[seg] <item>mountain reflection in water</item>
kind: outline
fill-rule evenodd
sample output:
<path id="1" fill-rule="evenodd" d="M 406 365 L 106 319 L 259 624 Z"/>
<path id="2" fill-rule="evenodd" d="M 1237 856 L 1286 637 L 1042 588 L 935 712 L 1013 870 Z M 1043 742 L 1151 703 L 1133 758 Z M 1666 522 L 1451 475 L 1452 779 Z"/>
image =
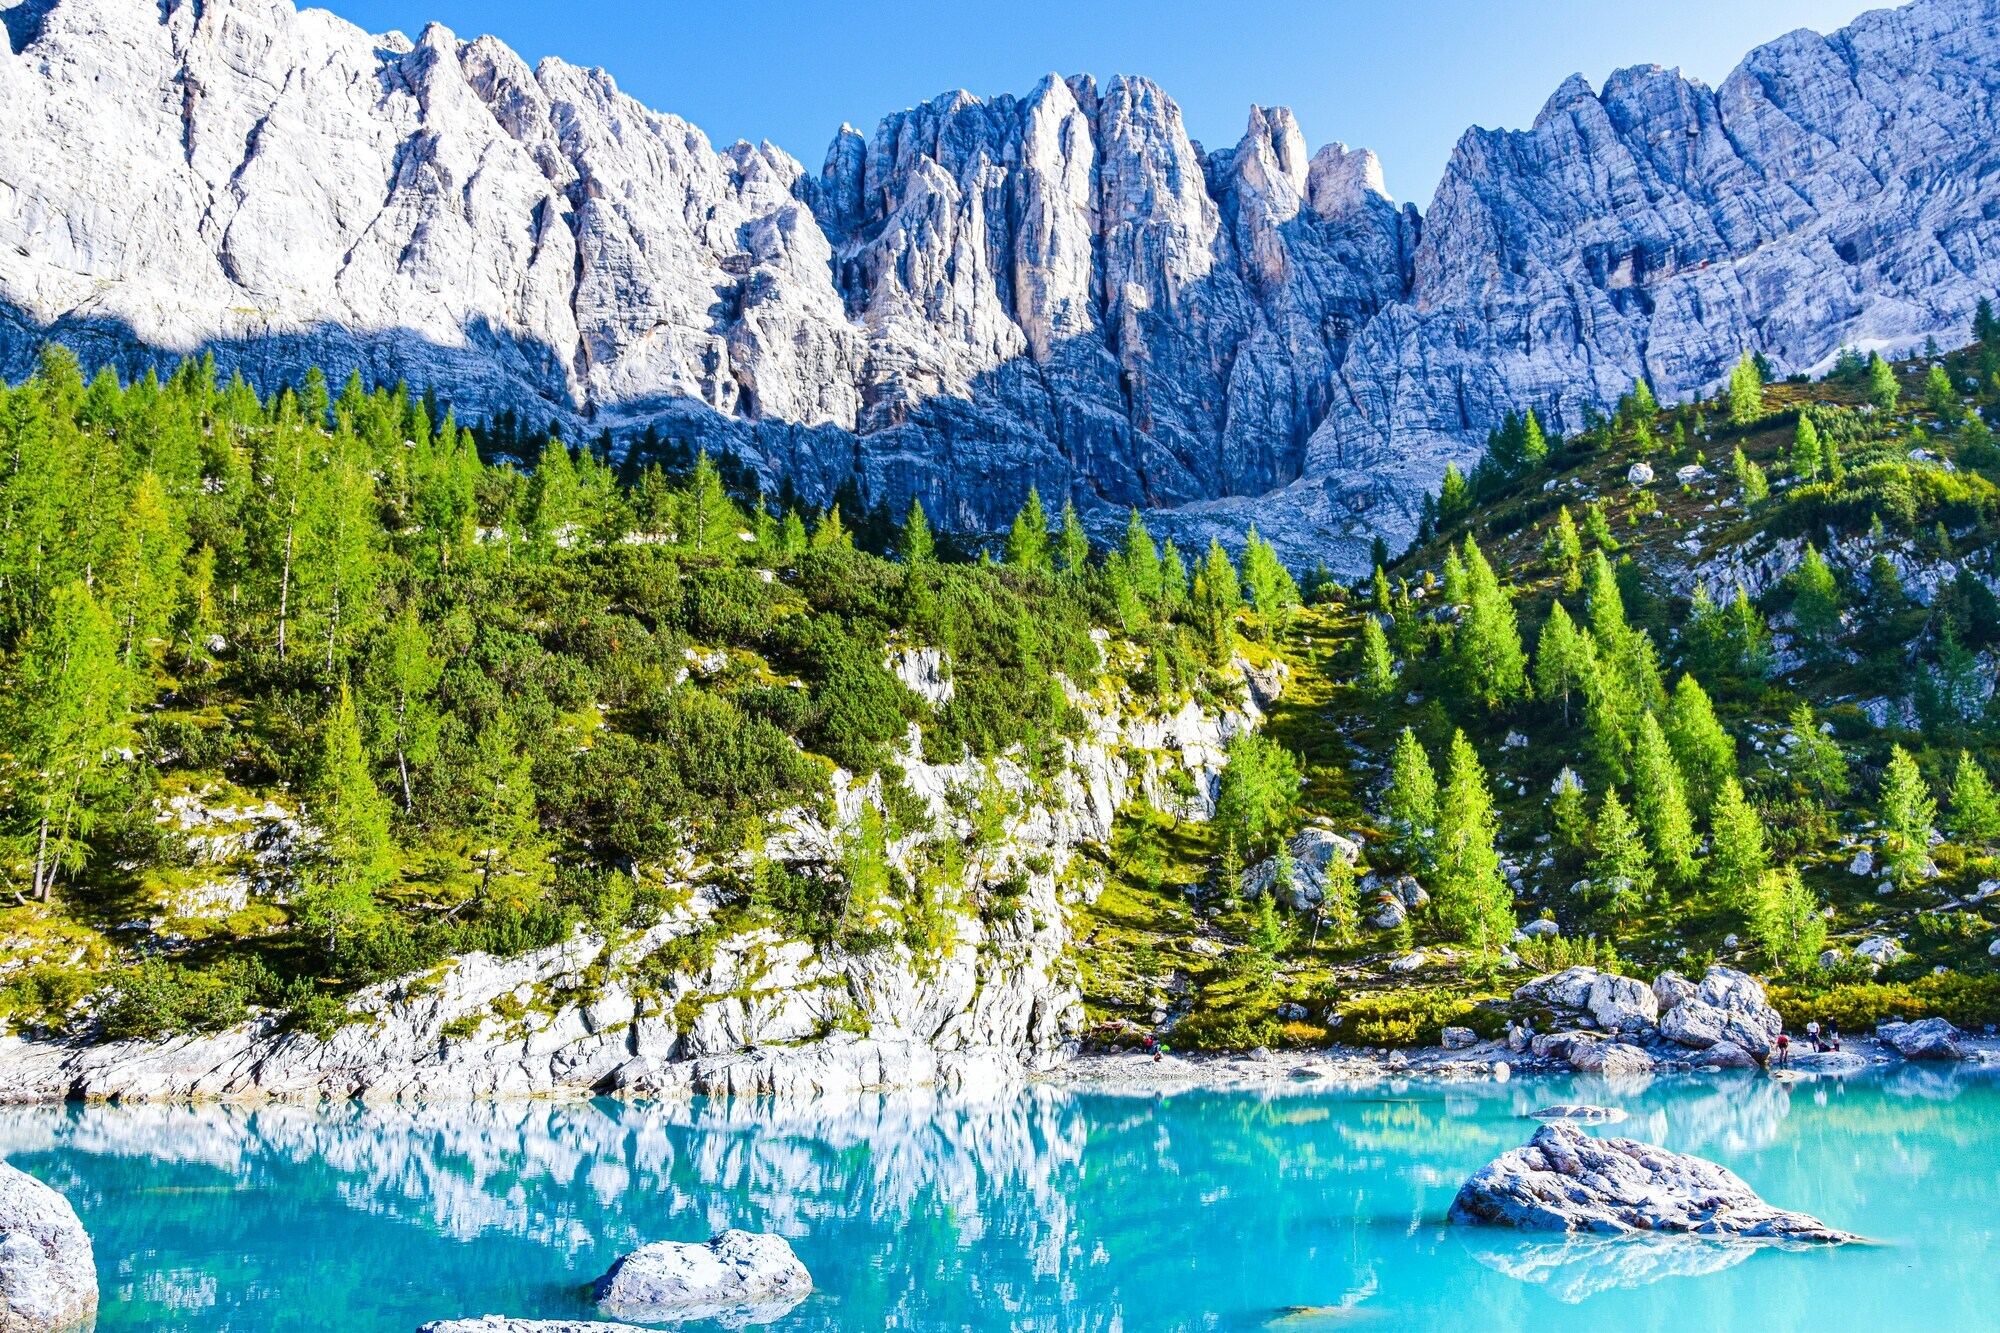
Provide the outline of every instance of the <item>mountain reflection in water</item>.
<path id="1" fill-rule="evenodd" d="M 0 1154 L 69 1194 L 94 1236 L 103 1287 L 101 1328 L 407 1333 L 426 1319 L 493 1312 L 551 1319 L 589 1314 L 588 1285 L 619 1253 L 654 1239 L 701 1239 L 728 1225 L 786 1235 L 815 1275 L 817 1290 L 775 1329 L 1172 1330 L 1360 1326 L 1553 1330 L 1703 1323 L 1832 1333 L 1978 1325 L 2000 1301 L 2000 1272 L 1988 1223 L 2000 1191 L 2000 1093 L 1978 1075 L 1908 1067 L 1878 1079 L 1782 1085 L 1763 1078 L 1387 1085 L 1347 1090 L 1128 1096 L 1039 1087 L 987 1100 L 911 1092 L 809 1106 L 514 1101 L 414 1106 L 59 1106 L 0 1108 Z M 1888 1243 L 1805 1253 L 1653 1238 L 1628 1243 L 1447 1228 L 1442 1219 L 1464 1175 L 1534 1131 L 1527 1113 L 1554 1100 L 1622 1106 L 1628 1119 L 1595 1132 L 1651 1140 L 1729 1164 L 1769 1199 Z"/>

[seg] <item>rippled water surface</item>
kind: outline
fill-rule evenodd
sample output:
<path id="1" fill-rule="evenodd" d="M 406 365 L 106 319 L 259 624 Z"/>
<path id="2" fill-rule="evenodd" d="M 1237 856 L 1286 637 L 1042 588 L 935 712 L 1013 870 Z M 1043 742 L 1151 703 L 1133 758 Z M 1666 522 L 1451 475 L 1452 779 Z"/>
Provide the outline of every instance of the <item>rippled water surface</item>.
<path id="1" fill-rule="evenodd" d="M 0 1109 L 0 1153 L 70 1196 L 94 1237 L 104 1296 L 99 1329 L 312 1330 L 407 1333 L 425 1319 L 492 1312 L 549 1318 L 587 1314 L 586 1285 L 622 1251 L 652 1239 L 702 1239 L 725 1225 L 786 1234 L 816 1277 L 818 1291 L 773 1327 L 790 1330 L 1480 1329 L 1811 1329 L 1818 1333 L 1993 1327 L 2000 1318 L 2000 1094 L 1990 1080 L 1907 1068 L 1883 1079 L 1782 1085 L 1758 1077 L 1609 1090 L 1580 1081 L 1152 1097 L 1033 1090 L 988 1101 L 900 1095 L 809 1111 L 718 1104 L 666 1107 L 522 1102 L 384 1109 L 51 1107 Z M 1803 1253 L 1679 1243 L 1589 1245 L 1446 1227 L 1442 1219 L 1462 1177 L 1533 1131 L 1523 1114 L 1555 1099 L 1623 1105 L 1631 1119 L 1611 1130 L 1723 1161 L 1777 1205 L 1804 1209 L 1883 1244 Z"/>

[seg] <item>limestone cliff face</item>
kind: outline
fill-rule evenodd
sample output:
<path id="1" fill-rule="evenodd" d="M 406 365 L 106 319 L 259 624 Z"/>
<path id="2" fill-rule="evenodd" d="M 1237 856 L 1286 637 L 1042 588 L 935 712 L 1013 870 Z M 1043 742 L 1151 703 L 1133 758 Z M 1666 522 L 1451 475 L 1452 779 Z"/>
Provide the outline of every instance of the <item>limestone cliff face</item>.
<path id="1" fill-rule="evenodd" d="M 1570 427 L 1646 373 L 1668 399 L 1712 383 L 1746 346 L 1791 370 L 1822 363 L 1839 347 L 1962 339 L 1977 296 L 2000 287 L 1994 91 L 2000 84 L 2000 0 L 1930 0 L 1867 15 L 1832 37 L 1798 32 L 1758 50 L 1716 90 L 1653 67 L 1619 72 L 1599 92 L 1572 78 L 1525 132 L 1469 131 L 1426 217 L 1387 199 L 1373 155 L 1336 144 L 1312 153 L 1289 111 L 1254 107 L 1238 145 L 1204 152 L 1165 93 L 1144 79 L 1047 78 L 1024 97 L 951 95 L 836 136 L 817 175 L 772 145 L 713 148 L 697 128 L 624 97 L 608 74 L 549 60 L 532 69 L 493 38 L 375 36 L 287 0 L 0 0 L 9 41 L 0 66 L 0 369 L 18 376 L 47 335 L 130 371 L 203 348 L 268 385 L 314 364 L 435 387 L 467 417 L 508 409 L 579 435 L 644 427 L 730 451 L 816 500 L 853 475 L 870 501 L 924 498 L 938 521 L 967 530 L 998 527 L 1032 484 L 1110 517 L 1137 504 L 1189 538 L 1236 537 L 1253 518 L 1293 557 L 1353 565 L 1373 532 L 1406 532 L 1421 492 L 1508 410 L 1532 406 Z"/>

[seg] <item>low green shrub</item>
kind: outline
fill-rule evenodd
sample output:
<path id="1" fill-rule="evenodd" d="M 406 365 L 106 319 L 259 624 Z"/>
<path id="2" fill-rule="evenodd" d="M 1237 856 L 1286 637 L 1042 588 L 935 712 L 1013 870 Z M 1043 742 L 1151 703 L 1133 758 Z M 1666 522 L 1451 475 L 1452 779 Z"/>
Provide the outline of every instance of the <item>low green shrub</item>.
<path id="1" fill-rule="evenodd" d="M 1942 1017 L 1961 1027 L 1974 1029 L 2000 1022 L 2000 976 L 1971 977 L 1950 973 L 1897 982 L 1877 981 L 1774 987 L 1769 997 L 1790 1028 L 1802 1027 L 1808 1021 L 1830 1022 L 1840 1031 L 1867 1032 L 1882 1020 Z"/>
<path id="2" fill-rule="evenodd" d="M 1485 1039 L 1501 1035 L 1507 1022 L 1503 1013 L 1481 1006 L 1465 996 L 1440 990 L 1417 988 L 1356 994 L 1340 1006 L 1342 1021 L 1337 1033 L 1343 1041 L 1359 1045 L 1401 1047 L 1437 1045 L 1441 1040 L 1446 1026 L 1469 1027 Z"/>

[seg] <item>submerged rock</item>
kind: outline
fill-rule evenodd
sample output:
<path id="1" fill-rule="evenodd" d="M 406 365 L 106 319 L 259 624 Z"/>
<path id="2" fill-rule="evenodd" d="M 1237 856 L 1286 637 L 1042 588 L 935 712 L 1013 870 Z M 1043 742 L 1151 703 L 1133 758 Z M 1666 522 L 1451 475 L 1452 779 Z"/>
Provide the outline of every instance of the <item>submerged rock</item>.
<path id="1" fill-rule="evenodd" d="M 91 1320 L 97 1312 L 98 1288 L 91 1242 L 68 1199 L 51 1187 L 5 1163 L 0 1163 L 0 1303 L 0 1329 L 8 1333 L 37 1333 L 72 1328 Z"/>
<path id="2" fill-rule="evenodd" d="M 630 1319 L 693 1318 L 725 1318 L 736 1314 L 775 1319 L 805 1298 L 812 1288 L 811 1276 L 782 1237 L 732 1229 L 721 1232 L 705 1244 L 655 1242 L 620 1258 L 596 1284 L 595 1295 L 600 1309 L 614 1317 Z"/>
<path id="3" fill-rule="evenodd" d="M 415 1333 L 636 1333 L 637 1323 L 605 1323 L 600 1319 L 509 1319 L 504 1315 L 483 1315 L 477 1319 L 434 1319 Z"/>
<path id="4" fill-rule="evenodd" d="M 1627 1114 L 1623 1109 L 1586 1104 L 1553 1104 L 1529 1113 L 1529 1118 L 1545 1122 L 1564 1121 L 1595 1124 L 1612 1123 L 1624 1120 Z"/>
<path id="5" fill-rule="evenodd" d="M 1772 1208 L 1735 1174 L 1711 1162 L 1629 1139 L 1595 1139 L 1566 1121 L 1543 1125 L 1525 1147 L 1505 1153 L 1469 1178 L 1455 1199 L 1448 1218 L 1453 1224 L 1508 1226 L 1524 1230 L 1618 1235 L 1641 1232 L 1843 1243 L 1860 1239 L 1805 1214 Z"/>

